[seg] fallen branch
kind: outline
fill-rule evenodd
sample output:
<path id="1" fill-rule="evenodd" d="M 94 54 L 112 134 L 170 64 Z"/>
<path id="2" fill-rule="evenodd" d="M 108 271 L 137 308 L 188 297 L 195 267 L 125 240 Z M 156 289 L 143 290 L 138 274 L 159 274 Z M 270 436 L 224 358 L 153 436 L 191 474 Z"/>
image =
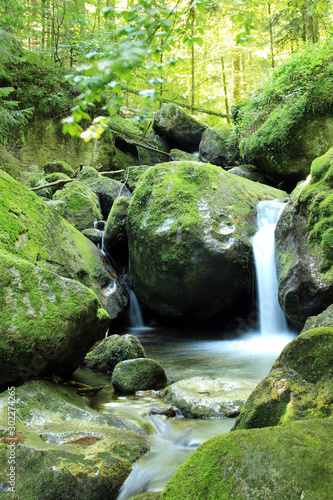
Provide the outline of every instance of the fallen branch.
<path id="1" fill-rule="evenodd" d="M 61 184 L 70 183 L 68 182 L 72 182 L 76 179 L 59 179 L 59 180 L 46 184 L 38 186 L 32 188 L 28 188 L 32 191 L 37 191 L 46 188 Z"/>

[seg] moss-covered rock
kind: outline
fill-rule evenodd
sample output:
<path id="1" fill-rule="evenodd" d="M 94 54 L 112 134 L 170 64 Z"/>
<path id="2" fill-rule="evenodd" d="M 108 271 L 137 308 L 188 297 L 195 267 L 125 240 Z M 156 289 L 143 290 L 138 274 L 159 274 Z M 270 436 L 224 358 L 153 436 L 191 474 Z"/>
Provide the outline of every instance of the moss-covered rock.
<path id="1" fill-rule="evenodd" d="M 152 359 L 142 358 L 137 358 L 123 361 L 117 364 L 113 372 L 111 380 L 115 390 L 120 393 L 127 394 L 133 394 L 138 391 L 154 389 L 155 390 L 164 388 L 167 383 L 167 378 L 164 370 L 158 362 Z"/>
<path id="2" fill-rule="evenodd" d="M 53 199 L 66 202 L 67 212 L 69 215 L 69 219 L 66 219 L 80 231 L 93 226 L 95 220 L 101 219 L 102 215 L 99 200 L 96 194 L 88 187 L 79 181 L 75 181 L 64 186 L 63 190 L 59 190 L 54 194 Z"/>
<path id="3" fill-rule="evenodd" d="M 297 328 L 301 329 L 309 316 L 317 315 L 333 303 L 333 194 L 332 190 L 333 168 L 333 149 L 330 149 L 326 154 L 313 161 L 311 168 L 311 177 L 293 191 L 290 201 L 284 210 L 277 225 L 276 232 L 277 273 L 279 284 L 279 301 L 286 315 Z"/>
<path id="4" fill-rule="evenodd" d="M 103 217 L 106 220 L 113 204 L 115 200 L 120 194 L 129 199 L 131 198 L 131 194 L 128 188 L 119 181 L 102 176 L 92 167 L 85 167 L 77 174 L 77 179 L 82 183 L 93 191 L 98 196 Z"/>
<path id="5" fill-rule="evenodd" d="M 34 381 L 17 388 L 15 396 L 16 423 L 15 466 L 15 497 L 19 500 L 27 498 L 42 498 L 47 500 L 60 499 L 98 499 L 103 498 L 112 500 L 116 498 L 120 487 L 131 471 L 131 464 L 149 449 L 144 439 L 131 431 L 110 426 L 107 416 L 89 408 L 85 399 L 75 394 L 75 390 L 42 381 Z M 8 429 L 8 390 L 0 396 L 0 424 L 4 438 L 0 444 L 0 477 L 1 491 L 9 494 L 8 471 L 8 460 L 10 456 L 10 429 Z"/>
<path id="6" fill-rule="evenodd" d="M 215 418 L 234 417 L 238 415 L 241 408 L 254 388 L 254 384 L 248 382 L 228 381 L 220 378 L 198 377 L 179 381 L 172 384 L 164 389 L 162 393 L 163 398 L 180 409 L 183 415 L 190 418 Z"/>
<path id="7" fill-rule="evenodd" d="M 203 133 L 206 128 L 206 126 L 187 114 L 180 108 L 172 104 L 164 104 L 155 114 L 154 118 L 153 129 L 160 135 L 169 139 L 182 149 L 192 152 L 198 150 L 199 144 Z"/>
<path id="8" fill-rule="evenodd" d="M 249 397 L 238 418 L 234 427 L 236 429 L 256 428 L 282 424 L 296 420 L 329 417 L 333 415 L 333 385 L 332 381 L 333 367 L 333 329 L 324 327 L 310 330 L 300 335 L 287 345 L 274 364 L 269 374 L 260 383 Z"/>
<path id="9" fill-rule="evenodd" d="M 144 139 L 145 144 L 150 147 L 155 149 L 159 151 L 154 151 L 150 149 L 138 146 L 137 147 L 138 156 L 140 161 L 140 165 L 156 165 L 154 164 L 165 162 L 169 160 L 169 154 L 170 148 L 168 142 L 153 131 L 149 131 L 146 135 Z"/>
<path id="10" fill-rule="evenodd" d="M 116 365 L 122 361 L 129 359 L 144 358 L 146 357 L 145 352 L 139 340 L 133 335 L 127 334 L 123 336 L 113 335 L 103 340 L 91 351 L 87 354 L 84 360 L 84 365 L 96 372 L 112 373 Z"/>
<path id="11" fill-rule="evenodd" d="M 95 228 L 88 228 L 84 230 L 83 229 L 82 233 L 85 236 L 96 245 L 98 246 L 101 245 L 102 240 L 103 236 L 103 231 L 99 229 Z"/>
<path id="12" fill-rule="evenodd" d="M 236 166 L 228 170 L 228 172 L 248 179 L 257 182 L 264 184 L 269 184 L 268 180 L 266 176 L 261 170 L 256 167 L 252 165 L 239 165 L 241 166 Z"/>
<path id="13" fill-rule="evenodd" d="M 11 151 L 2 144 L 0 144 L 0 168 L 11 176 L 16 179 L 20 179 L 22 175 L 22 166 L 19 159 L 14 156 Z"/>
<path id="14" fill-rule="evenodd" d="M 44 201 L 6 174 L 0 170 L 0 252 L 28 261 L 32 264 L 45 268 L 63 277 L 76 280 L 95 291 L 105 308 L 113 318 L 126 308 L 128 302 L 127 295 L 123 287 L 117 279 L 112 269 L 108 267 L 101 254 L 94 244 L 68 223 L 54 210 L 47 205 Z M 110 293 L 111 286 L 114 293 Z"/>
<path id="15" fill-rule="evenodd" d="M 332 304 L 320 314 L 316 316 L 312 316 L 307 319 L 305 323 L 301 333 L 302 333 L 309 330 L 320 327 L 328 327 L 333 328 L 333 304 Z"/>
<path id="16" fill-rule="evenodd" d="M 92 344 L 103 337 L 109 325 L 110 319 L 106 311 L 100 308 L 100 304 L 96 294 L 77 281 L 66 279 L 19 259 L 0 254 L 0 360 L 1 366 L 0 385 L 6 384 L 17 379 L 27 380 L 32 377 L 53 374 L 70 374 L 78 367 Z"/>
<path id="17" fill-rule="evenodd" d="M 170 161 L 195 161 L 196 159 L 192 153 L 189 153 L 175 148 L 170 150 Z"/>
<path id="18" fill-rule="evenodd" d="M 63 161 L 56 161 L 54 162 L 50 162 L 45 164 L 43 167 L 45 174 L 61 173 L 65 174 L 70 177 L 74 176 L 74 171 L 71 166 L 67 163 Z M 48 181 L 51 182 L 53 181 Z"/>
<path id="19" fill-rule="evenodd" d="M 144 172 L 150 168 L 150 166 L 148 165 L 142 165 L 138 166 L 135 166 L 130 168 L 129 170 L 126 184 L 131 192 L 133 191 L 141 178 Z"/>
<path id="20" fill-rule="evenodd" d="M 257 230 L 256 209 L 259 200 L 285 197 L 284 192 L 230 174 L 218 167 L 198 162 L 168 162 L 151 168 L 144 173 L 130 203 L 127 222 L 129 243 L 129 278 L 136 293 L 143 302 L 160 314 L 171 317 L 184 316 L 205 318 L 222 311 L 228 311 L 237 304 L 237 314 L 239 314 L 239 303 L 244 305 L 252 284 L 253 256 L 250 238 Z"/>
<path id="21" fill-rule="evenodd" d="M 250 98 L 245 98 L 237 107 L 235 112 L 241 152 L 245 161 L 253 163 L 271 176 L 280 179 L 302 180 L 306 178 L 310 171 L 311 162 L 317 157 L 324 154 L 332 145 L 333 133 L 333 120 L 332 116 L 333 100 L 332 41 L 328 39 L 317 44 L 307 44 L 290 59 L 279 66 L 273 73 Z"/>
<path id="22" fill-rule="evenodd" d="M 162 500 L 200 500 L 205 499 L 218 500 L 245 500 L 262 499 L 279 500 L 283 499 L 294 500 L 300 499 L 323 500 L 332 497 L 333 464 L 333 419 L 321 420 L 317 419 L 311 421 L 294 423 L 288 426 L 238 432 L 213 438 L 203 444 L 182 464 L 161 495 Z"/>
<path id="23" fill-rule="evenodd" d="M 220 166 L 235 165 L 237 157 L 237 152 L 235 130 L 233 126 L 227 123 L 223 123 L 215 126 L 211 128 L 207 128 L 203 133 L 199 146 L 199 160 Z"/>
<path id="24" fill-rule="evenodd" d="M 117 257 L 117 255 L 127 255 L 128 251 L 127 228 L 127 216 L 129 204 L 129 199 L 124 196 L 119 196 L 115 201 L 112 207 L 106 223 L 105 229 L 104 242 L 105 248 L 110 255 Z"/>

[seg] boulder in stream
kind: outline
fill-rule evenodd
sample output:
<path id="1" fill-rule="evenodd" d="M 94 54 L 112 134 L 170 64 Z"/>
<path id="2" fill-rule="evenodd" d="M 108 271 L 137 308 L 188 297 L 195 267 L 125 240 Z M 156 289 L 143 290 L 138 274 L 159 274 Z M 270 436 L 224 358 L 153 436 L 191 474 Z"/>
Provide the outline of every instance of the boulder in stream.
<path id="1" fill-rule="evenodd" d="M 230 174 L 219 167 L 204 163 L 183 161 L 166 163 L 152 167 L 144 173 L 134 193 L 129 206 L 127 224 L 129 247 L 129 281 L 141 301 L 163 316 L 171 317 L 206 318 L 223 311 L 231 315 L 233 308 L 237 315 L 245 307 L 252 288 L 252 277 L 254 269 L 252 245 L 250 239 L 257 231 L 257 205 L 260 200 L 284 198 L 286 194 L 282 191 Z"/>
<path id="2" fill-rule="evenodd" d="M 311 168 L 311 176 L 294 190 L 290 200 L 281 215 L 276 228 L 276 247 L 277 273 L 279 285 L 279 302 L 287 317 L 297 329 L 301 330 L 307 317 L 317 315 L 333 303 L 333 154 L 333 147 L 326 154 L 313 161 Z"/>
<path id="3" fill-rule="evenodd" d="M 115 199 L 105 225 L 104 246 L 109 255 L 116 257 L 120 254 L 127 255 L 128 251 L 127 228 L 127 216 L 129 204 L 129 199 L 124 196 L 120 196 Z"/>
<path id="4" fill-rule="evenodd" d="M 320 327 L 328 327 L 333 328 L 333 304 L 332 304 L 320 314 L 316 316 L 310 316 L 306 321 L 303 328 L 302 333 L 309 330 Z"/>
<path id="5" fill-rule="evenodd" d="M 142 358 L 146 357 L 144 349 L 138 339 L 133 335 L 128 334 L 121 336 L 115 334 L 102 340 L 94 349 L 87 354 L 84 360 L 84 365 L 96 372 L 112 373 L 116 365 L 122 361 L 130 359 Z"/>
<path id="6" fill-rule="evenodd" d="M 247 500 L 260 499 L 279 500 L 283 499 L 294 500 L 305 499 L 326 500 L 333 496 L 333 419 L 315 419 L 310 421 L 296 422 L 290 425 L 245 431 L 239 431 L 213 438 L 203 444 L 189 456 L 169 482 L 161 496 L 162 500 L 238 499 Z"/>
<path id="7" fill-rule="evenodd" d="M 110 415 L 104 414 L 90 408 L 86 399 L 76 394 L 73 389 L 44 381 L 32 381 L 16 389 L 11 388 L 0 396 L 0 487 L 2 492 L 10 494 L 8 478 L 8 465 L 12 446 L 15 450 L 15 493 L 17 498 L 42 498 L 48 500 L 57 498 L 85 500 L 116 499 L 120 488 L 132 469 L 132 463 L 148 451 L 144 431 L 134 424 L 119 421 L 115 423 Z M 14 435 L 11 437 L 8 421 L 9 396 L 15 392 L 16 427 Z"/>
<path id="8" fill-rule="evenodd" d="M 203 133 L 206 128 L 206 126 L 198 121 L 178 107 L 173 104 L 164 104 L 155 114 L 154 118 L 153 129 L 160 135 L 170 140 L 181 148 L 188 152 L 198 151 L 199 144 Z"/>
<path id="9" fill-rule="evenodd" d="M 167 383 L 167 378 L 164 370 L 158 362 L 152 359 L 144 358 L 137 358 L 123 361 L 117 364 L 112 375 L 111 382 L 114 387 L 115 391 L 124 394 L 133 394 L 138 391 L 153 389 L 161 389 L 165 387 Z"/>
<path id="10" fill-rule="evenodd" d="M 219 378 L 201 377 L 194 377 L 186 380 L 181 380 L 170 385 L 162 391 L 162 397 L 172 404 L 179 408 L 184 416 L 190 418 L 215 418 L 234 417 L 238 415 L 247 398 L 255 387 L 255 384 L 244 381 L 230 381 Z"/>
<path id="11" fill-rule="evenodd" d="M 332 382 L 333 370 L 333 328 L 322 327 L 304 332 L 287 345 L 274 363 L 270 372 L 260 383 L 251 394 L 236 421 L 234 429 L 240 429 L 257 428 L 289 423 L 296 420 L 333 417 L 333 386 Z"/>
<path id="12" fill-rule="evenodd" d="M 216 165 L 224 166 L 231 165 L 235 165 L 237 155 L 237 151 L 235 130 L 233 126 L 227 123 L 223 123 L 210 128 L 206 128 L 202 136 L 199 147 L 199 160 Z"/>

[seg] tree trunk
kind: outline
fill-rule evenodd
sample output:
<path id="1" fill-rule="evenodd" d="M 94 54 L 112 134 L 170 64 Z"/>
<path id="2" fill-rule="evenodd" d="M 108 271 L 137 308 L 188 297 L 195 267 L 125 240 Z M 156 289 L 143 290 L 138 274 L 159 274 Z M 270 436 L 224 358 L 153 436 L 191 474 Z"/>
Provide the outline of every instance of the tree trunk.
<path id="1" fill-rule="evenodd" d="M 221 58 L 222 74 L 223 83 L 224 95 L 225 106 L 226 114 L 229 115 L 229 104 L 228 100 L 227 83 L 225 69 L 224 62 L 224 58 L 222 54 Z M 228 117 L 228 122 L 229 124 L 230 120 Z"/>
<path id="2" fill-rule="evenodd" d="M 269 27 L 270 45 L 271 65 L 272 68 L 276 67 L 275 66 L 274 45 L 273 24 L 273 23 L 271 15 L 271 5 L 269 1 L 267 4 L 268 9 L 269 23 Z"/>
<path id="3" fill-rule="evenodd" d="M 239 53 L 234 53 L 233 58 L 233 64 L 234 82 L 233 95 L 234 101 L 239 102 L 237 101 L 241 100 L 242 94 L 242 86 L 241 65 L 241 58 Z"/>

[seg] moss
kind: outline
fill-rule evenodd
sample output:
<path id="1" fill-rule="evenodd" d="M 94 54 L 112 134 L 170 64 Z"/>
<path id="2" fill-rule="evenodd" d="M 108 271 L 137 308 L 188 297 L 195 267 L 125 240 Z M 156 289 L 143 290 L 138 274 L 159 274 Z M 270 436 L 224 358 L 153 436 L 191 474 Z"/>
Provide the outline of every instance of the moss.
<path id="1" fill-rule="evenodd" d="M 181 498 L 185 500 L 218 499 L 252 500 L 253 498 L 279 500 L 286 498 L 296 500 L 302 497 L 319 500 L 323 500 L 332 494 L 331 486 L 333 475 L 332 459 L 333 455 L 332 439 L 333 433 L 333 419 L 299 422 L 286 426 L 261 430 L 240 431 L 211 439 L 202 445 L 182 464 L 161 495 L 161 500 L 177 500 Z"/>
<path id="2" fill-rule="evenodd" d="M 248 429 L 283 424 L 295 420 L 300 420 L 333 416 L 333 385 L 332 381 L 333 365 L 333 328 L 321 327 L 305 332 L 288 344 L 274 364 L 269 374 L 256 388 L 248 399 L 235 425 L 234 429 Z"/>
<path id="3" fill-rule="evenodd" d="M 71 166 L 67 163 L 63 161 L 56 161 L 54 162 L 50 162 L 44 165 L 43 168 L 45 173 L 47 174 L 51 174 L 57 172 L 65 174 L 69 176 L 69 177 L 73 177 L 74 171 Z"/>

